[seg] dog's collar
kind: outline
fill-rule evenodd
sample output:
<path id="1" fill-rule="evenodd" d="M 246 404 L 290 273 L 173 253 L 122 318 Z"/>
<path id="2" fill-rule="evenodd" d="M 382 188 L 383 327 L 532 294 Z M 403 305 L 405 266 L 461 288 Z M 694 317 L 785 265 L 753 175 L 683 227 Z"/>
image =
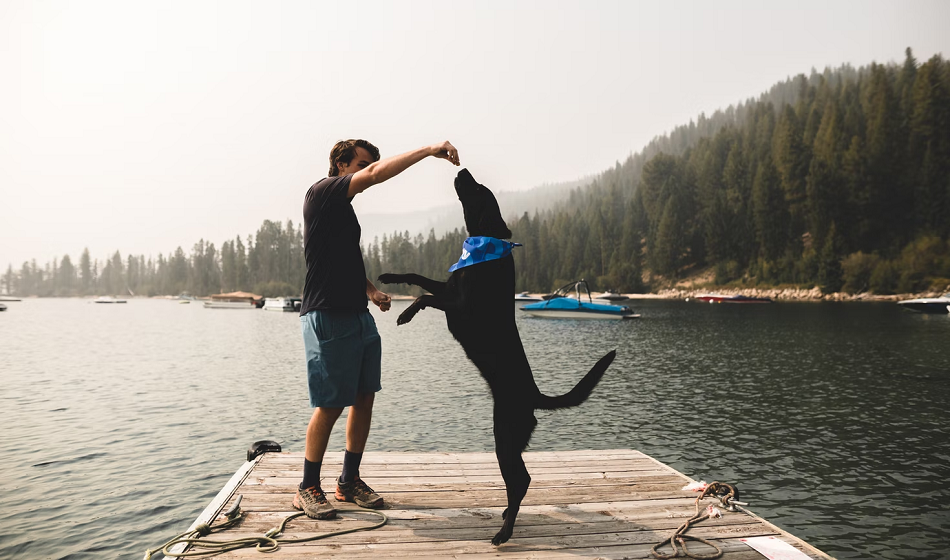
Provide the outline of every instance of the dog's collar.
<path id="1" fill-rule="evenodd" d="M 513 247 L 522 246 L 520 243 L 515 243 L 492 237 L 484 236 L 476 236 L 465 239 L 460 259 L 448 269 L 450 273 L 458 269 L 488 261 L 503 258 L 510 254 Z"/>

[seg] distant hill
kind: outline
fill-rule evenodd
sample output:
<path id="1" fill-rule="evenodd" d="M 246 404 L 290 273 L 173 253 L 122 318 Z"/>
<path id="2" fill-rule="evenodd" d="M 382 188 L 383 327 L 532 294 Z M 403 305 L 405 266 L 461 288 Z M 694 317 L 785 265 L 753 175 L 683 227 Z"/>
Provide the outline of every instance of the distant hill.
<path id="1" fill-rule="evenodd" d="M 391 214 L 360 214 L 359 218 L 362 229 L 362 241 L 365 246 L 372 243 L 375 237 L 381 239 L 384 234 L 388 236 L 395 232 L 404 233 L 408 231 L 411 238 L 420 233 L 427 235 L 432 229 L 439 238 L 446 233 L 465 225 L 460 204 L 450 204 L 421 211 Z M 522 191 L 499 192 L 495 193 L 505 218 L 510 221 L 518 218 L 526 212 L 532 215 L 537 212 L 544 212 L 555 208 L 570 196 L 573 190 L 589 185 L 594 179 L 593 175 L 576 180 L 543 185 Z"/>

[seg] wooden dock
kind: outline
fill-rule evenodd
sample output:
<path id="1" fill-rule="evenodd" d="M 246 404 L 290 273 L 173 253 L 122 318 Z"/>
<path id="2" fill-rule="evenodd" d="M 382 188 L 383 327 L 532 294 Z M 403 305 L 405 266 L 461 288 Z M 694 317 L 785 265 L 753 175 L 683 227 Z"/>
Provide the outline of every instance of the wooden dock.
<path id="1" fill-rule="evenodd" d="M 214 558 L 308 559 L 329 557 L 350 559 L 409 558 L 510 559 L 587 558 L 606 559 L 651 558 L 651 546 L 668 539 L 680 524 L 694 514 L 696 493 L 681 490 L 693 480 L 636 450 L 529 452 L 523 455 L 533 480 L 518 517 L 513 538 L 497 548 L 488 542 L 502 524 L 501 514 L 506 504 L 504 485 L 493 453 L 436 453 L 367 452 L 362 459 L 361 475 L 387 502 L 388 525 L 371 531 L 358 532 L 302 544 L 284 545 L 266 557 L 252 548 L 221 554 Z M 193 524 L 220 519 L 239 494 L 247 517 L 237 526 L 207 538 L 223 540 L 260 536 L 293 512 L 291 501 L 302 474 L 303 453 L 266 453 L 245 464 Z M 766 558 L 740 539 L 770 535 L 790 544 L 810 558 L 827 560 L 830 556 L 751 513 L 725 511 L 723 518 L 703 520 L 688 533 L 715 542 L 724 551 L 723 560 L 748 560 Z M 351 504 L 339 504 L 343 518 L 319 522 L 303 517 L 290 521 L 283 538 L 299 538 L 377 522 L 375 516 L 346 514 L 357 508 Z M 323 463 L 323 485 L 332 504 L 333 479 L 341 471 L 342 453 L 328 453 Z M 689 542 L 690 549 L 702 555 L 713 551 L 700 543 Z M 662 552 L 672 553 L 668 544 Z M 704 504 L 719 502 L 710 498 Z"/>

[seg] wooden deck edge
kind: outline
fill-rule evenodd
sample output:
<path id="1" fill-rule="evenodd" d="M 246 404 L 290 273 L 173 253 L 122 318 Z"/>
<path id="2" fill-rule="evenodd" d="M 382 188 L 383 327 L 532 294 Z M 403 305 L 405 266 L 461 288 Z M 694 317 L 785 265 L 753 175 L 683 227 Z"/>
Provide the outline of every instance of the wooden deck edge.
<path id="1" fill-rule="evenodd" d="M 217 517 L 236 491 L 243 483 L 254 468 L 267 453 L 256 456 L 252 461 L 246 461 L 232 476 L 211 502 L 199 515 L 193 523 L 189 526 L 188 531 L 192 531 L 199 525 L 203 523 L 211 523 Z M 178 554 L 185 552 L 186 548 L 186 543 L 179 543 L 169 549 L 170 552 Z"/>
<path id="2" fill-rule="evenodd" d="M 835 558 L 802 539 L 795 536 L 771 522 L 753 512 L 747 508 L 741 506 L 737 506 L 739 510 L 756 519 L 785 537 L 790 537 L 795 541 L 802 544 L 803 547 L 815 554 L 832 560 L 836 560 Z M 670 470 L 683 477 L 691 483 L 697 481 L 669 466 L 649 455 L 643 454 L 658 465 Z"/>

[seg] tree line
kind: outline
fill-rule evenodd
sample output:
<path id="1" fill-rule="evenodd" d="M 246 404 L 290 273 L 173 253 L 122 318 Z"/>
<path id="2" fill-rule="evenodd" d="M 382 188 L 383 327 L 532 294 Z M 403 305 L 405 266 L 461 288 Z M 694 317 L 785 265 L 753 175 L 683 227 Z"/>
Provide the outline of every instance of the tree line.
<path id="1" fill-rule="evenodd" d="M 55 296 L 118 295 L 178 295 L 184 293 L 200 296 L 233 291 L 249 291 L 270 297 L 300 294 L 306 269 L 303 251 L 303 228 L 289 220 L 284 224 L 266 219 L 255 234 L 227 240 L 218 248 L 211 242 L 199 240 L 187 255 L 180 246 L 172 253 L 155 258 L 128 254 L 124 259 L 118 251 L 103 261 L 91 258 L 88 249 L 84 250 L 76 265 L 68 255 L 39 267 L 35 260 L 23 263 L 17 272 L 11 264 L 0 279 L 0 284 L 7 292 L 20 295 Z"/>
<path id="2" fill-rule="evenodd" d="M 514 250 L 518 290 L 549 291 L 574 279 L 586 278 L 598 289 L 611 288 L 632 292 L 656 289 L 687 276 L 708 272 L 712 284 L 738 286 L 819 285 L 823 291 L 901 293 L 944 288 L 950 283 L 950 66 L 939 54 L 920 65 L 907 48 L 903 64 L 874 64 L 856 69 L 847 65 L 784 80 L 759 97 L 678 127 L 571 193 L 559 206 L 510 221 L 514 240 L 525 246 Z M 200 239 L 187 256 L 181 248 L 155 259 L 116 253 L 103 261 L 91 260 L 87 249 L 75 266 L 67 255 L 39 268 L 35 260 L 7 270 L 1 279 L 8 293 L 48 296 L 134 293 L 150 295 L 188 293 L 199 295 L 238 290 L 270 296 L 300 294 L 306 271 L 301 227 L 267 220 L 254 235 L 226 241 L 219 247 Z M 447 268 L 458 259 L 466 232 L 460 228 L 440 236 L 397 232 L 363 244 L 364 263 L 370 279 L 383 272 L 415 272 L 435 278 L 447 278 Z M 405 286 L 387 286 L 392 293 L 419 293 Z"/>

